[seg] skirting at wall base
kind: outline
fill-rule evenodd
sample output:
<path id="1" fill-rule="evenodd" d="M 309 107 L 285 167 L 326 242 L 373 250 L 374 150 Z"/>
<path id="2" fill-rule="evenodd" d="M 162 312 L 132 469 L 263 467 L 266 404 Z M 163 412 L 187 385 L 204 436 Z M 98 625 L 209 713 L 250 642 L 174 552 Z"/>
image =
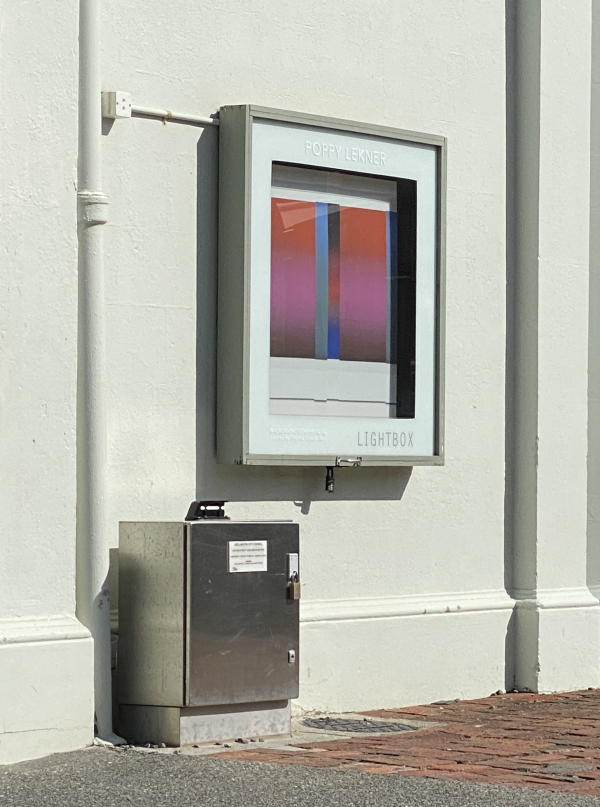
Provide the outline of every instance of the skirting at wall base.
<path id="1" fill-rule="evenodd" d="M 576 589 L 539 591 L 535 596 L 526 597 L 519 591 L 515 609 L 515 686 L 520 689 L 535 692 L 567 691 L 600 686 L 600 606 L 597 599 L 586 589 Z"/>
<path id="2" fill-rule="evenodd" d="M 0 764 L 7 764 L 35 758 L 56 752 L 74 750 L 90 744 L 93 740 L 93 644 L 88 632 L 74 617 L 58 616 L 49 618 L 5 620 L 0 621 L 0 706 Z"/>
<path id="3" fill-rule="evenodd" d="M 505 664 L 508 630 L 514 601 L 503 591 L 439 594 L 424 596 L 303 603 L 301 613 L 301 669 L 300 698 L 292 704 L 294 711 L 344 712 L 397 707 L 430 702 L 441 699 L 482 697 L 505 687 Z"/>
<path id="4" fill-rule="evenodd" d="M 119 733 L 131 742 L 146 743 L 164 743 L 169 746 L 177 746 L 250 737 L 262 737 L 291 734 L 291 721 L 289 700 L 269 702 L 201 707 L 174 707 L 131 705 L 120 705 Z"/>

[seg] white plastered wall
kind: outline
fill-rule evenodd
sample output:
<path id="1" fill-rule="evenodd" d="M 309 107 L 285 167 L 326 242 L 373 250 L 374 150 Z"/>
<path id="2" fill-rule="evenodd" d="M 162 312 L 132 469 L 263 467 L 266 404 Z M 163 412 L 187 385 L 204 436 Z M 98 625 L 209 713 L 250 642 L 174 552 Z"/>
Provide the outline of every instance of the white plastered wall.
<path id="1" fill-rule="evenodd" d="M 192 498 L 224 498 L 231 517 L 291 518 L 301 523 L 302 578 L 301 695 L 297 706 L 304 709 L 352 709 L 394 706 L 446 697 L 475 697 L 504 687 L 505 640 L 513 603 L 504 591 L 503 521 L 504 515 L 505 198 L 504 4 L 490 1 L 442 4 L 431 0 L 410 7 L 394 2 L 343 3 L 250 2 L 232 11 L 230 4 L 194 5 L 179 0 L 167 5 L 104 2 L 104 88 L 131 91 L 134 104 L 207 116 L 224 104 L 253 103 L 440 134 L 448 137 L 447 342 L 446 383 L 446 467 L 414 469 L 343 469 L 336 473 L 336 494 L 324 494 L 324 469 L 235 468 L 215 465 L 214 450 L 217 131 L 137 119 L 116 122 L 103 139 L 106 189 L 111 201 L 110 221 L 105 230 L 109 399 L 110 538 L 116 546 L 119 520 L 182 519 Z"/>
<path id="2" fill-rule="evenodd" d="M 590 235 L 590 125 L 592 0 L 582 0 L 575 9 L 566 9 L 561 3 L 541 5 L 540 136 L 539 291 L 538 561 L 537 582 L 539 608 L 539 690 L 548 691 L 600 685 L 600 607 L 586 586 L 588 391 L 588 338 Z M 568 542 L 569 563 L 564 565 L 565 542 Z"/>
<path id="3" fill-rule="evenodd" d="M 504 4 L 485 0 L 363 3 L 263 2 L 201 6 L 177 0 L 167 5 L 103 0 L 104 88 L 131 91 L 136 104 L 206 115 L 229 103 L 254 103 L 435 133 L 448 136 L 446 467 L 427 469 L 342 469 L 336 473 L 336 494 L 326 497 L 323 470 L 222 467 L 214 462 L 217 130 L 134 119 L 107 126 L 103 143 L 110 222 L 105 228 L 109 405 L 109 529 L 115 547 L 119 520 L 182 519 L 191 498 L 228 498 L 232 517 L 291 518 L 301 523 L 303 598 L 302 602 L 301 695 L 296 708 L 355 710 L 486 694 L 504 686 L 507 629 L 513 605 L 504 588 L 505 251 L 505 101 Z M 0 448 L 0 762 L 13 761 L 86 744 L 92 737 L 92 642 L 75 618 L 75 491 L 77 22 L 75 6 L 61 1 L 50 6 L 4 5 L 0 13 Z M 541 242 L 540 327 L 549 336 L 539 354 L 541 462 L 533 513 L 535 532 L 523 547 L 535 585 L 523 582 L 521 612 L 534 617 L 525 632 L 533 685 L 544 689 L 593 684 L 597 673 L 598 609 L 584 588 L 584 419 L 586 312 L 586 100 L 589 54 L 578 38 L 588 22 L 588 3 L 579 4 L 576 17 L 555 0 L 546 4 L 539 119 L 547 129 L 537 143 L 544 194 L 536 233 Z M 588 584 L 599 585 L 593 507 L 588 537 Z M 575 177 L 576 202 L 564 220 L 554 192 Z M 555 401 L 560 402 L 572 440 L 553 444 Z M 577 278 L 569 290 L 573 317 L 566 316 L 561 288 L 565 276 Z M 559 397 L 565 386 L 577 391 L 573 407 Z M 597 380 L 592 372 L 592 416 Z"/>
<path id="4" fill-rule="evenodd" d="M 77 304 L 77 240 L 75 206 L 77 143 L 77 16 L 71 3 L 60 1 L 51 5 L 2 4 L 0 17 L 0 315 L 0 763 L 13 762 L 56 751 L 78 748 L 93 740 L 92 643 L 88 633 L 75 619 L 75 408 Z"/>

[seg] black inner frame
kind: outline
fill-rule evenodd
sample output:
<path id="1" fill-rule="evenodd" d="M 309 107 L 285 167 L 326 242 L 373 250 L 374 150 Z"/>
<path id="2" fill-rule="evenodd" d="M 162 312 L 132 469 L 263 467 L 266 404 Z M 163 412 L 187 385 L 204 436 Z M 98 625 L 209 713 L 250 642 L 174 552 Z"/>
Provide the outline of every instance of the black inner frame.
<path id="1" fill-rule="evenodd" d="M 415 418 L 416 355 L 416 278 L 417 256 L 417 181 L 397 178 L 397 272 L 395 276 L 392 266 L 392 279 L 391 298 L 392 304 L 391 329 L 392 361 L 395 361 L 397 372 L 397 418 Z M 394 312 L 394 304 L 398 308 Z"/>

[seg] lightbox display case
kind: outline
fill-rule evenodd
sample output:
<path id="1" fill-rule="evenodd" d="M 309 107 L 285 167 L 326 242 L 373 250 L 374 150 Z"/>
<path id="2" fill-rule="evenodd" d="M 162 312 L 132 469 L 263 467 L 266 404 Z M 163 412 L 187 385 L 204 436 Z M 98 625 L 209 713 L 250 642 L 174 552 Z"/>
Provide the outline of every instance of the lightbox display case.
<path id="1" fill-rule="evenodd" d="M 398 465 L 443 464 L 443 370 L 445 138 L 251 106 L 233 106 L 220 109 L 217 455 L 223 463 L 282 465 Z"/>

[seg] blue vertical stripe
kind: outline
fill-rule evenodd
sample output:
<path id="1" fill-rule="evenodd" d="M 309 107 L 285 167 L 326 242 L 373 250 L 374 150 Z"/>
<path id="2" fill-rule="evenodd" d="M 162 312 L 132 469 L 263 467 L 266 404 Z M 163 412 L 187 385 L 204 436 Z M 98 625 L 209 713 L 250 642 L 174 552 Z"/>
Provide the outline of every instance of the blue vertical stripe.
<path id="1" fill-rule="evenodd" d="M 340 323 L 339 318 L 328 323 L 328 352 L 327 357 L 331 359 L 340 359 Z"/>
<path id="2" fill-rule="evenodd" d="M 340 296 L 341 290 L 340 266 L 341 208 L 336 204 L 328 204 L 328 303 L 328 334 L 327 355 L 328 359 L 340 359 L 341 337 L 341 300 Z"/>

